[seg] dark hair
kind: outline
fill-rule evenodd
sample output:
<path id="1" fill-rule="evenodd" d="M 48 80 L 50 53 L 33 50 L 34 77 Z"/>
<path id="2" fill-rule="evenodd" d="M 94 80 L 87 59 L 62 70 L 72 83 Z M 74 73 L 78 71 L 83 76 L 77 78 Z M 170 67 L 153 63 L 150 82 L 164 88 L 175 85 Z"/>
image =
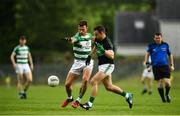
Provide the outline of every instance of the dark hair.
<path id="1" fill-rule="evenodd" d="M 161 36 L 163 35 L 159 32 L 155 33 L 156 36 Z"/>
<path id="2" fill-rule="evenodd" d="M 102 32 L 106 33 L 107 30 L 104 26 L 100 25 L 98 27 L 97 25 L 94 29 L 94 31 Z"/>
<path id="3" fill-rule="evenodd" d="M 20 37 L 21 40 L 25 40 L 27 38 L 23 35 L 21 36 Z"/>
<path id="4" fill-rule="evenodd" d="M 84 26 L 84 24 L 87 28 L 87 21 L 83 20 L 79 22 L 79 26 Z"/>

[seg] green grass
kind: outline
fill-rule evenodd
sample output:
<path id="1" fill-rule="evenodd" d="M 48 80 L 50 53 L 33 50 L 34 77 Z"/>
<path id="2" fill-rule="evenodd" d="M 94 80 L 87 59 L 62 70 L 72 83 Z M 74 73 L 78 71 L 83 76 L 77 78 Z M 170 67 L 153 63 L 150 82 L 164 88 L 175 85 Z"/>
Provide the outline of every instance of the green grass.
<path id="1" fill-rule="evenodd" d="M 54 114 L 59 115 L 176 115 L 180 115 L 180 78 L 180 73 L 176 73 L 173 82 L 171 91 L 172 103 L 162 103 L 156 89 L 157 86 L 154 82 L 153 90 L 153 94 L 151 95 L 146 94 L 142 96 L 140 93 L 142 89 L 142 86 L 139 78 L 130 78 L 126 80 L 122 80 L 115 84 L 121 87 L 125 90 L 134 93 L 134 107 L 130 110 L 128 106 L 123 97 L 106 91 L 102 85 L 99 88 L 98 94 L 95 100 L 93 110 L 87 111 L 81 108 L 73 109 L 70 105 L 66 108 L 60 108 L 60 104 L 66 97 L 65 91 L 63 86 L 60 86 L 52 88 L 48 86 L 33 86 L 29 89 L 28 94 L 28 100 L 22 100 L 18 99 L 16 87 L 15 86 L 8 88 L 4 86 L 0 86 L 0 115 L 10 114 L 21 115 L 28 114 L 45 115 L 43 114 L 50 115 Z M 73 94 L 76 98 L 77 97 L 79 86 L 79 84 L 75 84 Z M 82 102 L 88 101 L 90 90 L 89 88 Z"/>

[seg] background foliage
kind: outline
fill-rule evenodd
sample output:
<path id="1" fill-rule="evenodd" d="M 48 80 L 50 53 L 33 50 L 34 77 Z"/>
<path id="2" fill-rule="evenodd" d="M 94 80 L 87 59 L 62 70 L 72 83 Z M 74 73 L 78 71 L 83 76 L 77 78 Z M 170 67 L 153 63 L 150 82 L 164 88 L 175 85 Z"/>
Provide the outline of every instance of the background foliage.
<path id="1" fill-rule="evenodd" d="M 57 57 L 62 56 L 58 54 L 71 50 L 71 46 L 61 39 L 66 36 L 72 36 L 77 30 L 77 25 L 80 20 L 87 20 L 89 27 L 89 32 L 92 32 L 93 27 L 98 24 L 105 25 L 108 29 L 109 36 L 113 39 L 113 28 L 114 17 L 115 13 L 119 11 L 124 12 L 138 11 L 142 12 L 146 12 L 153 11 L 155 4 L 154 0 L 108 0 L 110 1 L 104 0 L 90 0 L 92 1 L 86 0 L 0 0 L 0 41 L 1 45 L 0 54 L 0 63 L 9 63 L 9 56 L 14 48 L 18 43 L 18 38 L 21 34 L 27 36 L 28 40 L 28 44 L 30 47 L 33 54 L 34 59 L 36 63 L 42 63 L 46 61 L 50 62 L 54 61 L 53 59 L 57 60 L 56 56 Z"/>

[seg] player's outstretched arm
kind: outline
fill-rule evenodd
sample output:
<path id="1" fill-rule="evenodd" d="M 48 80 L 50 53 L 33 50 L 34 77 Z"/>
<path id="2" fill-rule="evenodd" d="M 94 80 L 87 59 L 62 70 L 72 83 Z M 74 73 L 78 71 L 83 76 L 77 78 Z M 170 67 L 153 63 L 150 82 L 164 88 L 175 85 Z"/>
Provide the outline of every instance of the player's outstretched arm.
<path id="1" fill-rule="evenodd" d="M 72 37 L 65 37 L 64 39 L 69 42 L 73 44 L 78 41 L 76 38 Z"/>

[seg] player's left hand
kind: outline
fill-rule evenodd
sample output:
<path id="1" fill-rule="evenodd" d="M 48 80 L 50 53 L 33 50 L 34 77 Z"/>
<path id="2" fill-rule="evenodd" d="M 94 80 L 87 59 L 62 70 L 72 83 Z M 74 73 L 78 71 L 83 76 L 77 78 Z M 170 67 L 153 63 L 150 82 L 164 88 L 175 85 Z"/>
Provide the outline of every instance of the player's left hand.
<path id="1" fill-rule="evenodd" d="M 170 67 L 171 72 L 172 71 L 176 70 L 175 69 L 173 65 L 171 66 Z"/>
<path id="2" fill-rule="evenodd" d="M 148 68 L 152 65 L 148 62 L 146 62 L 145 66 L 146 64 L 146 68 Z"/>
<path id="3" fill-rule="evenodd" d="M 105 51 L 104 47 L 100 44 L 96 42 L 95 41 L 96 51 L 98 56 L 102 56 L 105 52 Z"/>
<path id="4" fill-rule="evenodd" d="M 85 64 L 86 62 L 86 65 L 89 65 L 91 60 L 91 55 L 88 55 L 88 59 L 87 57 Z"/>
<path id="5" fill-rule="evenodd" d="M 147 68 L 148 73 L 149 72 L 153 71 L 152 70 L 151 67 Z"/>
<path id="6" fill-rule="evenodd" d="M 67 41 L 71 41 L 71 37 L 65 37 L 64 39 Z"/>

